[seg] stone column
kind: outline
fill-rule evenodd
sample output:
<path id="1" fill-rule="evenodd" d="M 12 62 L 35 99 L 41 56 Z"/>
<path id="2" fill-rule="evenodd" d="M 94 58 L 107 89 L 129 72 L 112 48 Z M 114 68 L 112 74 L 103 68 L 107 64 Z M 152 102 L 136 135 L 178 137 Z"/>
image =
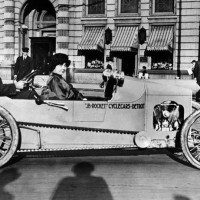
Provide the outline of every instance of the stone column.
<path id="1" fill-rule="evenodd" d="M 4 49 L 3 51 L 4 57 L 2 64 L 3 69 L 5 77 L 2 78 L 6 79 L 10 79 L 11 77 L 11 64 L 15 63 L 14 62 L 15 44 L 15 14 L 14 16 L 15 10 L 14 12 L 15 6 L 14 0 L 4 0 L 4 37 L 3 41 Z"/>
<path id="2" fill-rule="evenodd" d="M 7 61 L 12 63 L 14 60 L 14 49 L 15 39 L 14 35 L 15 27 L 14 23 L 15 19 L 14 13 L 14 0 L 4 0 L 4 6 L 5 10 L 4 15 L 4 59 Z"/>
<path id="3" fill-rule="evenodd" d="M 56 52 L 64 53 L 68 54 L 69 42 L 69 0 L 59 0 L 57 18 L 57 35 L 56 39 L 57 41 L 56 48 Z"/>

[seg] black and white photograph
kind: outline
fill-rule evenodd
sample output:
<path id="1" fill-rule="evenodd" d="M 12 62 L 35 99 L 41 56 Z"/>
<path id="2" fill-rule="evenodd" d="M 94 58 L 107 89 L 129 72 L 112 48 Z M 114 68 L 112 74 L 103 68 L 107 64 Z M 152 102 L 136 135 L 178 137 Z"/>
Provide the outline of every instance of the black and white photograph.
<path id="1" fill-rule="evenodd" d="M 0 200 L 189 200 L 200 200 L 200 195 L 200 7 L 200 0 L 194 0 L 8 0 L 0 0 Z"/>

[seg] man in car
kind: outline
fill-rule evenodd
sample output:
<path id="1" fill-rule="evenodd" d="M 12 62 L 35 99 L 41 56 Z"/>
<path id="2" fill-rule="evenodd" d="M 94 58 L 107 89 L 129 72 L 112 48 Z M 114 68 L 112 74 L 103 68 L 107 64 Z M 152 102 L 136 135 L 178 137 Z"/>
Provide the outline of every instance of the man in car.
<path id="1" fill-rule="evenodd" d="M 14 99 L 34 99 L 34 95 L 35 93 L 33 91 L 29 90 L 24 90 L 26 82 L 25 81 L 21 81 L 9 84 L 3 84 L 2 80 L 1 79 L 0 77 L 0 96 L 7 96 Z"/>

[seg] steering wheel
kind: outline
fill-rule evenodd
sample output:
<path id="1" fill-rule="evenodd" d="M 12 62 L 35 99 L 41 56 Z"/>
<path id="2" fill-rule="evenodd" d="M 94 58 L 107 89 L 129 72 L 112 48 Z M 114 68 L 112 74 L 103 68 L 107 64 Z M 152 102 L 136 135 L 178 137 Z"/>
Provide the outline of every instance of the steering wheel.
<path id="1" fill-rule="evenodd" d="M 27 87 L 30 87 L 30 85 L 33 86 L 33 80 L 35 76 L 39 73 L 39 70 L 36 70 L 26 75 L 22 80 L 23 82 L 24 80 L 27 84 Z"/>

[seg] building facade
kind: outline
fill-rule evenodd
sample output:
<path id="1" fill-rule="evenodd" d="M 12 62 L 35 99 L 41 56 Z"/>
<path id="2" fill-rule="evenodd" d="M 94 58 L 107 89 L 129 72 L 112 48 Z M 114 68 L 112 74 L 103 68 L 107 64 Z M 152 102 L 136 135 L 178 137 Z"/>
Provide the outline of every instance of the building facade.
<path id="1" fill-rule="evenodd" d="M 71 67 L 84 69 L 89 68 L 99 69 L 105 68 L 108 62 L 112 61 L 113 68 L 124 71 L 126 75 L 135 76 L 141 68 L 145 65 L 153 78 L 159 77 L 168 78 L 175 76 L 183 77 L 191 63 L 190 61 L 199 59 L 200 44 L 199 40 L 200 32 L 200 0 L 90 0 L 81 0 L 79 1 L 71 0 L 3 0 L 0 3 L 0 76 L 4 79 L 10 79 L 12 74 L 12 67 L 20 53 L 23 46 L 29 47 L 30 51 L 30 55 L 33 59 L 35 68 L 39 69 L 41 74 L 48 74 L 48 64 L 52 55 L 59 52 L 68 54 L 71 60 Z M 107 29 L 111 29 L 112 37 L 111 41 L 104 37 Z"/>

